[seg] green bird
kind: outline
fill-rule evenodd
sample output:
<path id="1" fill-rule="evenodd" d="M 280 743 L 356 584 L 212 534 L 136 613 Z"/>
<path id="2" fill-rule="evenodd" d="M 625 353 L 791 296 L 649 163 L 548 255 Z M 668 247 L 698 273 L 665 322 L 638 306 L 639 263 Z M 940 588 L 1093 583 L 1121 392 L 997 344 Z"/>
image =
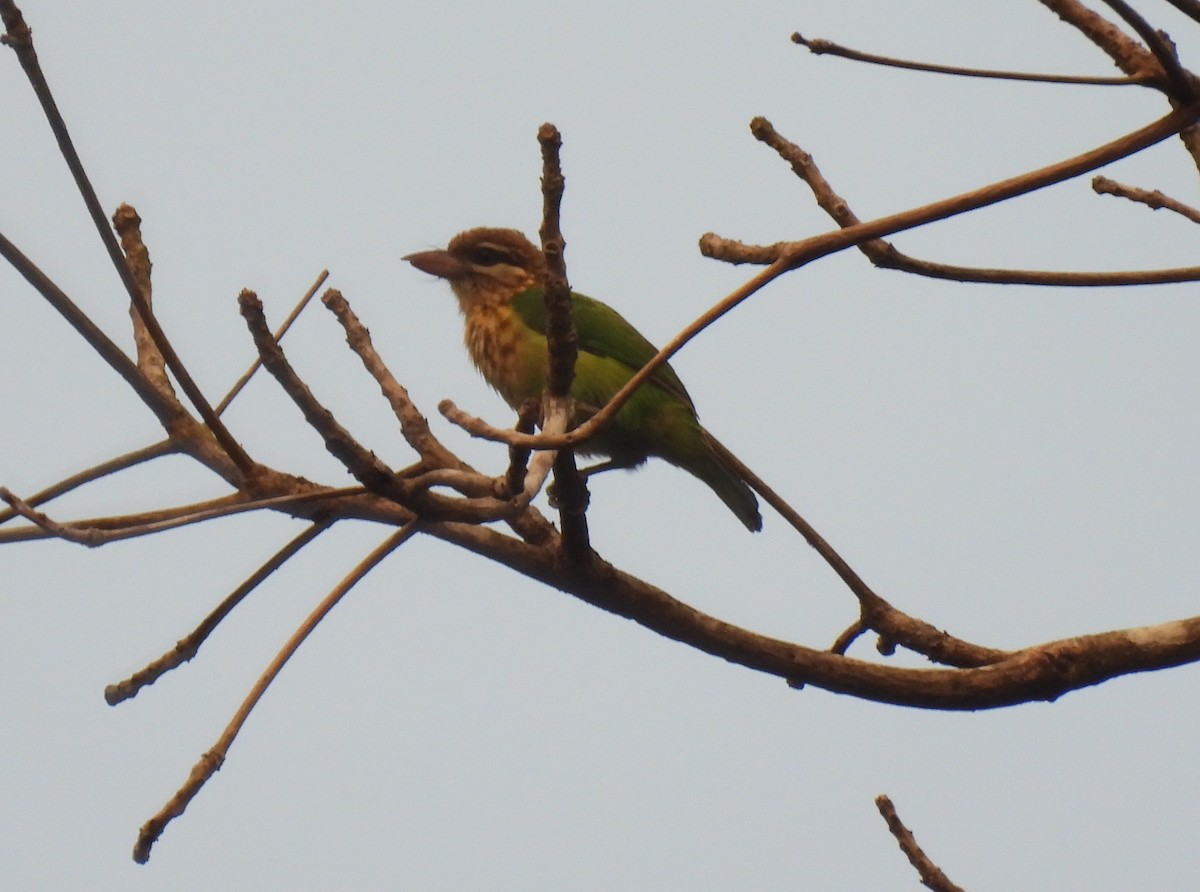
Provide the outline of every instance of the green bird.
<path id="1" fill-rule="evenodd" d="M 528 398 L 541 398 L 546 385 L 548 364 L 547 313 L 543 297 L 546 270 L 543 254 L 520 232 L 512 229 L 475 227 L 454 237 L 446 249 L 418 252 L 402 258 L 420 270 L 449 281 L 465 320 L 465 343 L 471 358 L 487 382 L 516 410 Z M 578 448 L 579 453 L 609 458 L 601 467 L 635 468 L 654 455 L 684 469 L 708 485 L 749 530 L 758 531 L 763 526 L 755 494 L 724 458 L 725 451 L 699 423 L 692 400 L 673 369 L 664 363 L 632 396 L 606 428 Z M 577 404 L 576 425 L 584 421 L 611 398 L 658 350 L 616 311 L 602 302 L 572 292 L 572 317 L 578 340 L 578 355 L 570 394 Z"/>

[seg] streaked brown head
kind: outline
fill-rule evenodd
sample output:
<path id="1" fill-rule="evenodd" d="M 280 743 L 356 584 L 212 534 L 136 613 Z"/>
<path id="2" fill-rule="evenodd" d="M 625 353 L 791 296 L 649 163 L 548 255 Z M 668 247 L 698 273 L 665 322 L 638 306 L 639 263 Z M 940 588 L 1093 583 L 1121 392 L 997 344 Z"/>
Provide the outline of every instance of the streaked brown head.
<path id="1" fill-rule="evenodd" d="M 516 229 L 479 227 L 462 232 L 453 238 L 445 250 L 422 251 L 402 258 L 422 271 L 447 280 L 457 296 L 464 313 L 481 304 L 493 305 L 507 302 L 517 294 L 544 283 L 545 264 L 542 252 Z"/>

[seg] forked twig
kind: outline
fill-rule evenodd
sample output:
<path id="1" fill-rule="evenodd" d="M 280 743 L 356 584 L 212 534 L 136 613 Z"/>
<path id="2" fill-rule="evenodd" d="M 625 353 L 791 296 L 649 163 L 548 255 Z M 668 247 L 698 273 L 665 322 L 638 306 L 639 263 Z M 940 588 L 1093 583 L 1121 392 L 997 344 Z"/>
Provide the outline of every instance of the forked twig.
<path id="1" fill-rule="evenodd" d="M 1176 283 L 1200 280 L 1200 267 L 1189 267 L 1133 271 L 1097 272 L 1050 271 L 965 267 L 920 259 L 899 251 L 892 243 L 881 238 L 860 243 L 859 249 L 877 266 L 931 278 L 986 284 L 1015 284 L 1063 287 L 1105 287 Z M 858 225 L 862 222 L 822 174 L 811 155 L 781 135 L 767 119 L 758 116 L 751 123 L 751 130 L 755 137 L 776 151 L 791 167 L 794 173 L 809 186 L 818 205 L 842 228 Z M 790 249 L 789 243 L 762 246 L 748 245 L 708 233 L 700 239 L 700 251 L 706 256 L 732 263 L 771 264 Z M 1095 177 L 1092 185 L 1099 191 L 1097 184 L 1104 177 Z"/>

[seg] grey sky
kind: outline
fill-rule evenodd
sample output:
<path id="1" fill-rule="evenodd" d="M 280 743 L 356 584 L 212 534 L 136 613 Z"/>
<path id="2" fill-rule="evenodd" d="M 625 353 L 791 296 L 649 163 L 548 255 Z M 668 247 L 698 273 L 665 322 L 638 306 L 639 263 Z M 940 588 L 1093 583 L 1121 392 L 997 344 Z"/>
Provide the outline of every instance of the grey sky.
<path id="1" fill-rule="evenodd" d="M 886 792 L 932 856 L 966 889 L 1183 888 L 1197 875 L 1195 668 L 1125 679 L 1047 703 L 970 716 L 911 711 L 805 690 L 706 657 L 442 544 L 418 539 L 393 556 L 330 615 L 268 692 L 214 778 L 140 868 L 128 858 L 138 828 L 185 778 L 289 632 L 385 531 L 364 525 L 337 530 L 271 580 L 224 624 L 194 661 L 114 710 L 101 691 L 171 646 L 300 525 L 263 515 L 90 550 L 55 542 L 2 547 L 0 794 L 0 887 L 8 889 L 918 889 L 871 801 Z M 807 150 L 863 219 L 933 200 L 1091 148 L 1166 113 L 1152 91 L 959 81 L 814 57 L 788 40 L 793 30 L 874 51 L 949 63 L 1108 76 L 1108 60 L 1038 4 L 815 2 L 611 4 L 290 4 L 26 3 L 41 59 L 103 202 L 135 204 L 153 260 L 156 309 L 198 380 L 217 398 L 253 358 L 235 295 L 254 287 L 276 321 L 325 267 L 445 442 L 479 467 L 500 471 L 504 455 L 451 429 L 435 413 L 440 398 L 504 424 L 511 414 L 470 368 L 449 290 L 398 260 L 476 224 L 516 226 L 534 235 L 539 219 L 537 125 L 550 119 L 564 132 L 566 257 L 573 286 L 616 306 L 652 340 L 662 342 L 750 274 L 701 258 L 695 244 L 703 231 L 767 243 L 831 228 L 785 165 L 747 131 L 758 113 Z M 692 344 L 674 362 L 708 427 L 795 504 L 875 588 L 904 610 L 981 644 L 1008 647 L 1195 614 L 1200 303 L 1194 286 L 1076 292 L 955 285 L 884 272 L 847 253 L 780 280 Z M 857 614 L 851 596 L 773 513 L 752 537 L 689 475 L 657 465 L 594 481 L 593 542 L 603 556 L 704 610 L 762 632 L 825 647 Z M 0 267 L 0 330 L 5 334 L 0 483 L 27 494 L 83 466 L 154 441 L 154 420 L 39 297 Z M 910 253 L 964 265 L 1121 269 L 1194 264 L 1192 224 L 1093 192 L 1081 181 L 898 238 Z M 0 228 L 125 345 L 127 307 L 14 57 L 4 50 Z M 364 442 L 396 466 L 411 460 L 390 413 L 323 308 L 313 306 L 284 344 L 310 386 Z M 336 485 L 348 479 L 267 376 L 257 377 L 226 416 L 237 436 L 262 461 Z M 217 480 L 176 459 L 94 487 L 51 506 L 64 519 L 192 501 L 220 493 Z M 1105 173 L 1196 202 L 1195 169 L 1170 142 Z M 1140 4 L 1194 63 L 1195 30 L 1162 4 Z"/>

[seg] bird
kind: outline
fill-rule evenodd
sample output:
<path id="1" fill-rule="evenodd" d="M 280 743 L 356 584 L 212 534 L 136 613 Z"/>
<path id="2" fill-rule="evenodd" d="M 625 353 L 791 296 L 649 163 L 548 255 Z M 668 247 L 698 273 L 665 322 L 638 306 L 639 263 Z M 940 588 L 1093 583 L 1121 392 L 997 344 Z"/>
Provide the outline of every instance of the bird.
<path id="1" fill-rule="evenodd" d="M 401 258 L 419 270 L 448 281 L 464 319 L 464 340 L 469 356 L 488 384 L 515 410 L 529 398 L 541 399 L 548 375 L 547 312 L 544 301 L 546 266 L 544 255 L 517 229 L 481 227 L 458 233 L 444 249 L 416 252 Z M 759 531 L 763 524 L 755 494 L 727 459 L 728 452 L 700 424 L 693 402 L 673 368 L 664 363 L 640 386 L 606 427 L 576 448 L 580 454 L 608 459 L 583 473 L 612 468 L 636 468 L 654 456 L 665 460 L 705 482 L 750 531 Z M 658 350 L 631 324 L 609 305 L 572 291 L 570 309 L 579 347 L 570 394 L 576 406 L 572 424 L 580 424 L 604 405 Z"/>

